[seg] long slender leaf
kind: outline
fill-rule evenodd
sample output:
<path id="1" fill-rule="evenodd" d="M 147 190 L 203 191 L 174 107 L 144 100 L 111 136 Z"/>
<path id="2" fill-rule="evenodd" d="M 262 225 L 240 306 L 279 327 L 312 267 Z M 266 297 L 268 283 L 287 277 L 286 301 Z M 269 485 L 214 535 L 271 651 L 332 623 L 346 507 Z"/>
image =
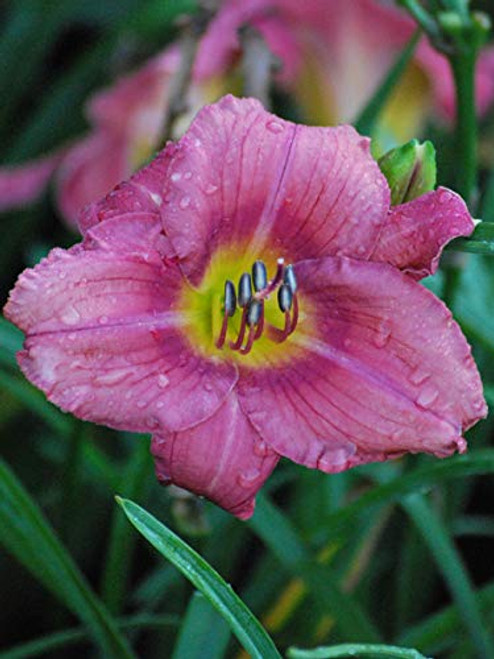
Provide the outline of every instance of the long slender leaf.
<path id="1" fill-rule="evenodd" d="M 378 631 L 352 596 L 342 591 L 335 574 L 329 567 L 318 564 L 298 535 L 288 519 L 280 513 L 266 497 L 258 494 L 256 513 L 248 523 L 255 532 L 264 542 L 287 570 L 303 579 L 314 597 L 326 612 L 333 616 L 349 640 L 380 641 Z"/>
<path id="2" fill-rule="evenodd" d="M 468 252 L 487 255 L 494 255 L 494 222 L 479 222 L 470 237 L 466 238 L 455 238 L 447 247 L 447 249 L 458 251 Z"/>
<path id="3" fill-rule="evenodd" d="M 245 649 L 254 657 L 260 659 L 280 659 L 280 655 L 271 639 L 251 612 L 233 590 L 207 562 L 180 538 L 145 510 L 133 502 L 117 497 L 118 502 L 133 525 L 163 556 L 172 562 L 211 603 L 224 618 Z"/>
<path id="4" fill-rule="evenodd" d="M 454 457 L 419 468 L 382 485 L 375 487 L 350 504 L 329 515 L 325 521 L 328 528 L 332 529 L 335 535 L 349 524 L 354 524 L 357 516 L 363 513 L 369 514 L 375 506 L 383 505 L 388 502 L 400 500 L 404 495 L 432 488 L 440 482 L 474 475 L 494 473 L 494 449 L 481 449 L 473 453 Z"/>
<path id="5" fill-rule="evenodd" d="M 290 648 L 286 656 L 290 659 L 336 659 L 348 657 L 355 657 L 379 659 L 391 658 L 392 659 L 428 659 L 416 650 L 386 645 L 352 644 L 343 644 L 337 646 L 316 648 L 311 650 L 307 650 L 296 648 Z"/>
<path id="6" fill-rule="evenodd" d="M 460 616 L 456 604 L 452 604 L 438 613 L 431 616 L 405 631 L 395 640 L 403 645 L 419 647 L 430 652 L 434 652 L 456 643 L 458 633 L 463 635 L 460 622 Z M 494 582 L 478 591 L 476 598 L 479 606 L 484 615 L 494 611 Z"/>
<path id="7" fill-rule="evenodd" d="M 484 626 L 472 585 L 460 557 L 440 519 L 436 515 L 422 495 L 414 494 L 405 498 L 402 504 L 404 508 L 410 516 L 421 533 L 435 560 L 439 570 L 442 574 L 457 604 L 458 609 L 475 645 L 480 656 L 485 657 L 494 657 L 494 645 Z"/>
<path id="8" fill-rule="evenodd" d="M 421 31 L 417 30 L 412 37 L 405 48 L 397 58 L 372 97 L 354 123 L 357 130 L 361 133 L 368 135 L 372 133 L 379 116 L 396 85 L 402 76 L 414 53 L 421 35 Z"/>
<path id="9" fill-rule="evenodd" d="M 231 633 L 224 619 L 219 616 L 217 612 L 200 592 L 196 591 L 193 595 L 187 610 L 173 654 L 171 659 L 222 659 Z"/>
<path id="10" fill-rule="evenodd" d="M 7 651 L 3 651 L 1 655 L 2 659 L 26 659 L 64 648 L 90 640 L 90 636 L 86 629 L 76 628 L 53 633 L 34 640 L 16 646 Z M 116 623 L 120 629 L 130 631 L 146 629 L 161 629 L 166 626 L 178 627 L 180 620 L 179 616 L 167 615 L 160 615 L 138 614 L 124 618 L 117 619 Z"/>
<path id="11" fill-rule="evenodd" d="M 41 512 L 4 461 L 0 461 L 0 526 L 2 530 L 0 540 L 13 555 L 42 583 L 87 625 L 106 657 L 118 659 L 127 659 L 134 656 L 124 637 L 120 634 L 112 618 L 93 592 L 70 556 L 61 544 Z"/>

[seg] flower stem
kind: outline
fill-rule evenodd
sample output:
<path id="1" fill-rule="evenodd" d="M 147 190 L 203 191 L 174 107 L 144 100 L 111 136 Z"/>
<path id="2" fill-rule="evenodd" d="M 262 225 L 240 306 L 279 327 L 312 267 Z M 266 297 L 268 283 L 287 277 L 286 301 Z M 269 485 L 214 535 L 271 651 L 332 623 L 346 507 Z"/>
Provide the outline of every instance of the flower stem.
<path id="1" fill-rule="evenodd" d="M 475 67 L 477 56 L 477 49 L 474 47 L 462 49 L 450 55 L 449 59 L 455 81 L 457 110 L 456 119 L 456 139 L 458 158 L 456 163 L 457 169 L 456 189 L 465 199 L 468 203 L 472 203 L 472 197 L 476 187 L 477 175 L 477 126 L 475 108 Z"/>

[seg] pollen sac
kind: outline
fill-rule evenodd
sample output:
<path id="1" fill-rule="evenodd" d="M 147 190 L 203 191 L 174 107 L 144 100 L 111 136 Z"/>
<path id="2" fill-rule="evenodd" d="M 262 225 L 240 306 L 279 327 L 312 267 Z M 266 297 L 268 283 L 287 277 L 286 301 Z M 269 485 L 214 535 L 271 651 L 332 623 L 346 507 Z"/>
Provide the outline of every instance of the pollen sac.
<path id="1" fill-rule="evenodd" d="M 292 265 L 287 265 L 284 271 L 283 280 L 284 284 L 288 286 L 293 297 L 297 289 L 297 282 L 294 270 Z"/>
<path id="2" fill-rule="evenodd" d="M 253 263 L 252 269 L 252 279 L 255 291 L 258 292 L 266 288 L 267 284 L 267 272 L 265 264 L 262 261 L 258 260 Z"/>
<path id="3" fill-rule="evenodd" d="M 258 324 L 261 318 L 262 312 L 262 308 L 263 304 L 261 301 L 253 299 L 250 303 L 247 312 L 247 325 L 254 326 Z"/>
<path id="4" fill-rule="evenodd" d="M 245 307 L 249 303 L 252 298 L 252 285 L 250 275 L 247 273 L 243 273 L 240 278 L 238 288 L 238 303 L 241 308 Z"/>
<path id="5" fill-rule="evenodd" d="M 236 310 L 236 294 L 234 284 L 229 280 L 225 281 L 224 300 L 224 310 L 226 314 L 230 317 L 234 315 Z"/>
<path id="6" fill-rule="evenodd" d="M 282 284 L 278 290 L 278 303 L 280 308 L 282 312 L 286 312 L 290 310 L 291 306 L 292 306 L 293 296 L 292 292 L 288 284 Z"/>

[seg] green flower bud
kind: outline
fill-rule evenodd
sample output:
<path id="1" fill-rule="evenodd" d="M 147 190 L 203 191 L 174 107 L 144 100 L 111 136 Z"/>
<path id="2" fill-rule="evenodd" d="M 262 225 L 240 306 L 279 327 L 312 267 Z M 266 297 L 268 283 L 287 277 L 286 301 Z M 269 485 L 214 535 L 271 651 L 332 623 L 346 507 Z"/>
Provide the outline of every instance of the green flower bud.
<path id="1" fill-rule="evenodd" d="M 378 161 L 379 167 L 387 180 L 391 191 L 391 204 L 396 205 L 410 201 L 434 189 L 436 182 L 436 168 L 435 149 L 431 142 L 427 141 L 421 144 L 414 138 L 409 142 L 386 153 Z"/>

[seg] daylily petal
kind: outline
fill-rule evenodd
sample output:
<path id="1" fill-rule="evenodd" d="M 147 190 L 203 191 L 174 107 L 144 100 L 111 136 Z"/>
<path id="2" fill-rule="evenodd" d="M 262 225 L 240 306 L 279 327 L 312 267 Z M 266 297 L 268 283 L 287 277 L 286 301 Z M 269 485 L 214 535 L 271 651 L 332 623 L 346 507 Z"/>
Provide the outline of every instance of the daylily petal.
<path id="1" fill-rule="evenodd" d="M 467 342 L 445 306 L 427 290 L 391 266 L 338 258 L 325 258 L 296 264 L 301 295 L 306 301 L 317 335 L 304 334 L 303 320 L 290 340 L 297 343 L 299 351 L 288 365 L 255 370 L 241 369 L 238 389 L 241 406 L 264 440 L 277 452 L 297 462 L 329 472 L 341 470 L 368 460 L 384 459 L 408 452 L 422 451 L 441 456 L 466 449 L 460 433 L 486 414 L 481 382 Z"/>
<path id="2" fill-rule="evenodd" d="M 437 269 L 441 253 L 446 244 L 456 237 L 470 235 L 474 228 L 474 223 L 464 202 L 459 195 L 446 188 L 440 188 L 407 203 L 391 208 L 379 241 L 369 258 L 372 261 L 385 262 L 395 266 L 414 278 L 419 279 L 434 273 Z"/>
<path id="3" fill-rule="evenodd" d="M 23 351 L 19 355 L 20 366 L 28 378 L 46 393 L 51 401 L 81 418 L 119 428 L 144 432 L 158 429 L 179 430 L 198 423 L 212 415 L 232 389 L 237 379 L 235 367 L 226 363 L 215 365 L 192 353 L 182 334 L 183 318 L 171 309 L 183 280 L 177 266 L 164 267 L 156 252 L 141 256 L 96 250 L 86 250 L 78 246 L 68 251 L 55 250 L 35 268 L 22 274 L 5 309 L 5 316 L 25 331 L 27 336 Z"/>
<path id="4" fill-rule="evenodd" d="M 197 494 L 205 496 L 241 519 L 247 519 L 254 513 L 255 495 L 277 464 L 280 457 L 265 444 L 243 413 L 234 394 L 231 394 L 215 414 L 206 421 L 185 431 L 153 436 L 151 451 L 154 457 L 158 479 L 165 483 L 173 483 Z"/>
<path id="5" fill-rule="evenodd" d="M 253 254 L 268 246 L 291 260 L 338 253 L 362 258 L 369 254 L 376 242 L 389 205 L 389 187 L 369 152 L 369 140 L 358 135 L 351 127 L 327 128 L 306 127 L 282 120 L 265 111 L 260 103 L 252 99 L 239 100 L 228 95 L 216 104 L 205 108 L 200 112 L 185 137 L 179 142 L 170 167 L 169 184 L 163 194 L 162 219 L 165 230 L 182 262 L 183 271 L 195 284 L 200 280 L 211 253 L 221 244 L 246 243 Z"/>
<path id="6" fill-rule="evenodd" d="M 57 199 L 58 205 L 63 215 L 75 228 L 81 211 L 88 204 L 105 195 L 118 183 L 131 174 L 128 163 L 126 140 L 117 134 L 107 131 L 98 131 L 76 144 L 67 154 L 60 166 L 57 178 Z"/>
<path id="7" fill-rule="evenodd" d="M 170 144 L 145 168 L 116 187 L 99 202 L 90 204 L 84 208 L 79 217 L 79 226 L 85 238 L 85 245 L 93 247 L 95 245 L 104 249 L 145 253 L 154 248 L 164 259 L 170 259 L 175 255 L 170 242 L 164 233 L 161 221 L 160 208 L 163 200 L 159 193 L 166 178 L 171 157 L 175 149 L 174 145 Z"/>
<path id="8" fill-rule="evenodd" d="M 0 211 L 4 211 L 28 205 L 36 200 L 42 193 L 59 163 L 62 156 L 62 152 L 58 152 L 38 160 L 29 162 L 19 166 L 5 166 L 0 168 Z"/>

